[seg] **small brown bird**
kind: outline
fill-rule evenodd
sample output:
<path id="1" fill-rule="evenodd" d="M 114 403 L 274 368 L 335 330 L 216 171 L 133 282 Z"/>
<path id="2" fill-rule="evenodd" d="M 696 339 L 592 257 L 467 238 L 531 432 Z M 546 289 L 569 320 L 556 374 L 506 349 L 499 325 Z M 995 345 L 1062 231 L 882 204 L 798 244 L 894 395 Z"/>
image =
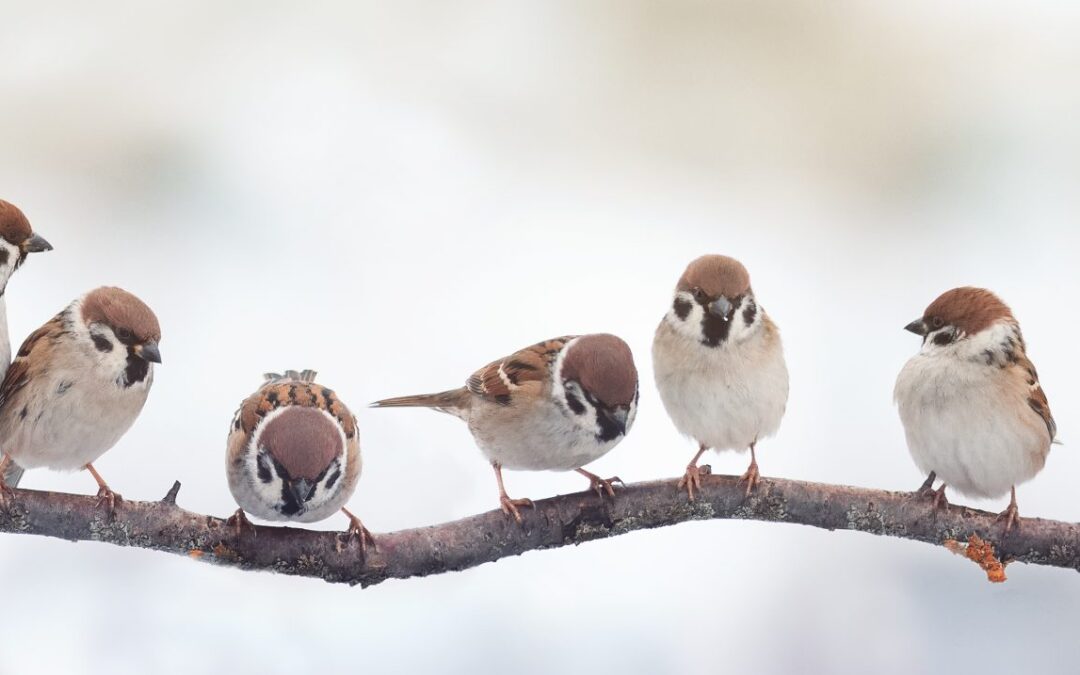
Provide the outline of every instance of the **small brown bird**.
<path id="1" fill-rule="evenodd" d="M 52 246 L 41 236 L 34 233 L 28 220 L 24 213 L 14 205 L 4 200 L 0 200 L 0 381 L 11 363 L 11 349 L 6 311 L 6 290 L 8 282 L 14 273 L 25 261 L 29 254 L 52 250 Z"/>
<path id="2" fill-rule="evenodd" d="M 588 478 L 593 489 L 614 496 L 613 483 L 620 479 L 604 479 L 581 468 L 607 453 L 625 437 L 634 422 L 638 398 L 638 375 L 629 346 L 617 336 L 606 334 L 559 337 L 528 347 L 484 367 L 470 377 L 465 387 L 435 394 L 408 396 L 375 402 L 371 407 L 429 407 L 464 419 L 480 448 L 495 470 L 502 510 L 522 522 L 518 506 L 533 506 L 530 499 L 510 499 L 503 485 L 502 467 L 518 470 L 575 471 Z"/>
<path id="3" fill-rule="evenodd" d="M 283 375 L 267 374 L 265 383 L 242 403 L 233 421 L 227 445 L 227 475 L 230 489 L 240 508 L 230 521 L 239 529 L 248 524 L 244 511 L 266 520 L 308 523 L 322 520 L 340 511 L 350 520 L 348 535 L 359 540 L 362 549 L 374 541 L 373 536 L 345 506 L 355 491 L 361 472 L 361 460 L 356 418 L 333 391 L 315 382 L 316 372 L 307 370 L 302 372 L 288 371 Z"/>
<path id="4" fill-rule="evenodd" d="M 0 503 L 12 497 L 24 469 L 43 467 L 65 471 L 88 470 L 99 485 L 99 496 L 112 510 L 119 499 L 91 465 L 126 433 L 142 411 L 153 381 L 153 364 L 162 362 L 159 347 L 161 332 L 157 317 L 145 303 L 121 288 L 102 287 L 78 299 L 26 339 L 0 386 L 0 444 L 5 455 L 0 464 Z"/>
<path id="5" fill-rule="evenodd" d="M 1035 368 L 1026 353 L 1026 344 L 1010 308 L 989 290 L 964 286 L 945 292 L 926 309 L 922 317 L 908 324 L 905 329 L 922 337 L 921 351 L 907 362 L 896 381 L 895 396 L 910 452 L 919 469 L 929 476 L 921 492 L 932 495 L 936 505 L 944 503 L 946 485 L 972 497 L 997 498 L 1012 493 L 1009 507 L 1001 515 L 1007 532 L 1019 522 L 1015 486 L 1031 479 L 1042 469 L 1058 430 Z M 936 477 L 944 482 L 938 490 L 931 491 Z"/>
<path id="6" fill-rule="evenodd" d="M 705 255 L 691 262 L 677 283 L 671 308 L 658 326 L 653 343 L 654 376 L 663 403 L 677 430 L 697 441 L 699 448 L 679 485 L 687 489 L 690 500 L 701 484 L 701 473 L 697 463 L 707 449 L 751 451 L 751 464 L 740 480 L 746 482 L 748 496 L 760 479 L 755 450 L 758 441 L 777 432 L 787 405 L 789 380 L 778 328 L 758 303 L 751 286 L 749 274 L 741 263 L 727 256 Z"/>

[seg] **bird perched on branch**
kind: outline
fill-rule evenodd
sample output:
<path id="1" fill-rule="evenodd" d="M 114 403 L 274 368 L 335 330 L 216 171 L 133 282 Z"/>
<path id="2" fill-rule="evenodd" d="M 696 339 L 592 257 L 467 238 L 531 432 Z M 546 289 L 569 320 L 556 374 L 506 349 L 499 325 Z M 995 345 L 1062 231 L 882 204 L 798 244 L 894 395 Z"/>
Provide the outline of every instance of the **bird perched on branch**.
<path id="1" fill-rule="evenodd" d="M 230 489 L 240 508 L 229 521 L 239 529 L 248 524 L 244 511 L 266 520 L 308 523 L 322 520 L 340 511 L 350 519 L 349 537 L 357 539 L 364 550 L 375 539 L 358 518 L 346 509 L 345 505 L 354 493 L 361 473 L 361 460 L 356 418 L 332 390 L 316 383 L 314 370 L 266 375 L 264 384 L 242 403 L 234 418 L 227 444 L 227 475 Z"/>
<path id="2" fill-rule="evenodd" d="M 946 485 L 972 497 L 997 498 L 1011 492 L 1010 506 L 1001 514 L 1007 533 L 1018 521 L 1015 485 L 1031 479 L 1042 469 L 1056 434 L 1056 426 L 1035 368 L 1027 355 L 1019 324 L 1008 306 L 989 290 L 964 286 L 943 293 L 926 309 L 922 317 L 908 324 L 905 329 L 922 337 L 922 350 L 907 362 L 896 381 L 895 396 L 910 452 L 919 469 L 930 475 L 920 492 L 932 495 L 937 506 L 945 502 Z M 944 482 L 937 491 L 931 490 L 936 477 Z"/>
<path id="3" fill-rule="evenodd" d="M 12 497 L 11 488 L 17 485 L 24 469 L 43 467 L 59 470 L 88 470 L 99 485 L 98 496 L 113 510 L 119 498 L 91 465 L 126 433 L 141 412 L 153 382 L 153 364 L 162 362 L 159 347 L 162 332 L 154 312 L 135 296 L 119 288 L 103 286 L 81 297 L 27 338 L 0 386 L 0 448 L 6 454 L 0 464 L 0 502 Z"/>
<path id="4" fill-rule="evenodd" d="M 678 487 L 687 489 L 690 500 L 701 485 L 701 470 L 697 464 L 706 449 L 751 451 L 751 464 L 741 478 L 748 496 L 760 479 L 755 450 L 758 441 L 777 432 L 784 414 L 789 390 L 789 379 L 778 329 L 758 303 L 752 290 L 747 269 L 735 259 L 719 255 L 706 255 L 691 262 L 676 285 L 672 306 L 659 325 L 653 343 L 654 376 L 664 405 L 677 429 L 700 444 Z"/>
<path id="5" fill-rule="evenodd" d="M 11 349 L 6 312 L 6 291 L 7 285 L 13 274 L 25 261 L 29 254 L 52 250 L 52 246 L 41 236 L 33 232 L 30 222 L 21 210 L 7 201 L 0 200 L 0 381 L 6 373 L 11 361 Z"/>
<path id="6" fill-rule="evenodd" d="M 626 436 L 634 421 L 638 398 L 638 378 L 630 347 L 617 336 L 606 334 L 559 337 L 533 345 L 483 367 L 469 378 L 465 387 L 434 394 L 409 396 L 378 401 L 372 407 L 428 407 L 454 415 L 465 421 L 486 458 L 490 461 L 495 471 L 502 510 L 521 523 L 520 506 L 533 506 L 529 499 L 510 499 L 504 487 L 501 469 L 565 471 L 574 470 L 589 479 L 592 490 L 614 496 L 613 484 L 620 479 L 604 479 L 581 468 L 606 454 Z"/>

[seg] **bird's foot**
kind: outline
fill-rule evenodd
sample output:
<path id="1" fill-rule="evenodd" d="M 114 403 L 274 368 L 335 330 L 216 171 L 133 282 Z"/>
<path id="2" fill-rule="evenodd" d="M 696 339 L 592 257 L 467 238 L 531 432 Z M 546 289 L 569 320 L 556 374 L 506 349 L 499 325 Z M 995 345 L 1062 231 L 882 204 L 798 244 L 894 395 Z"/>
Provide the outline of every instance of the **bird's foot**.
<path id="1" fill-rule="evenodd" d="M 97 506 L 99 509 L 104 507 L 110 517 L 115 516 L 116 505 L 123 502 L 122 496 L 114 491 L 106 485 L 102 483 L 96 496 L 98 497 Z"/>
<path id="2" fill-rule="evenodd" d="M 338 546 L 338 552 L 342 551 L 342 544 L 349 545 L 355 540 L 359 543 L 362 555 L 366 556 L 367 550 L 369 544 L 376 553 L 378 550 L 374 536 L 372 534 L 355 515 L 343 509 L 344 514 L 348 517 L 350 522 L 349 527 L 345 533 L 339 537 Z"/>
<path id="3" fill-rule="evenodd" d="M 750 465 L 747 470 L 738 480 L 737 484 L 741 484 L 745 481 L 747 484 L 745 496 L 749 496 L 760 481 L 760 475 L 757 463 L 754 460 Z"/>
<path id="4" fill-rule="evenodd" d="M 517 499 L 513 499 L 504 493 L 500 499 L 501 510 L 508 516 L 512 516 L 519 525 L 523 523 L 518 507 L 524 507 L 535 508 L 533 501 L 527 498 Z"/>
<path id="5" fill-rule="evenodd" d="M 711 475 L 711 465 L 705 465 L 699 466 L 695 464 L 691 464 L 687 466 L 685 474 L 680 480 L 677 486 L 678 491 L 686 488 L 690 502 L 695 500 L 694 492 L 696 488 L 700 493 L 701 487 L 701 480 L 703 476 Z"/>
<path id="6" fill-rule="evenodd" d="M 998 522 L 1004 521 L 1004 535 L 1008 535 L 1014 527 L 1019 530 L 1021 523 L 1017 505 L 1013 501 L 1005 511 L 1001 512 L 997 518 Z"/>
<path id="7" fill-rule="evenodd" d="M 616 476 L 608 479 L 604 479 L 596 475 L 582 469 L 576 471 L 590 480 L 590 489 L 594 490 L 602 499 L 605 492 L 611 499 L 615 497 L 614 483 L 625 486 L 625 482 L 620 478 Z"/>

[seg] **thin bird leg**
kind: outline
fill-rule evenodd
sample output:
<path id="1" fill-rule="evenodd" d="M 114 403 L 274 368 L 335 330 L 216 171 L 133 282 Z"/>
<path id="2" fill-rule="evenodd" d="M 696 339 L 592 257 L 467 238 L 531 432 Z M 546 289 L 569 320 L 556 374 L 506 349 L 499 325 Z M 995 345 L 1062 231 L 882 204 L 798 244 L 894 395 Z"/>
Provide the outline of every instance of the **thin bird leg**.
<path id="1" fill-rule="evenodd" d="M 345 534 L 346 542 L 350 542 L 355 540 L 359 541 L 362 554 L 366 555 L 368 543 L 377 553 L 378 549 L 375 540 L 372 534 L 362 523 L 359 518 L 343 507 L 340 511 L 349 519 L 350 523 L 349 527 Z"/>
<path id="2" fill-rule="evenodd" d="M 522 519 L 519 511 L 517 507 L 524 506 L 535 508 L 534 503 L 529 499 L 511 499 L 506 492 L 504 485 L 501 471 L 502 467 L 498 462 L 492 462 L 498 484 L 500 496 L 500 504 L 504 513 L 513 517 L 518 524 L 522 524 Z"/>
<path id="3" fill-rule="evenodd" d="M 751 458 L 751 463 L 747 470 L 739 479 L 737 485 L 745 481 L 747 484 L 745 495 L 749 496 L 760 480 L 760 475 L 756 459 L 756 455 L 755 451 L 756 441 L 750 445 Z"/>
<path id="4" fill-rule="evenodd" d="M 4 455 L 0 462 L 0 508 L 7 509 L 10 503 L 15 502 L 15 494 L 14 489 L 5 483 L 4 476 L 8 468 L 12 463 L 10 456 Z"/>
<path id="5" fill-rule="evenodd" d="M 999 521 L 1004 520 L 1005 522 L 1004 534 L 1007 535 L 1014 526 L 1020 530 L 1020 520 L 1016 498 L 1015 485 L 1011 490 L 1011 499 L 1010 504 L 1005 511 L 1000 514 L 998 518 Z"/>
<path id="6" fill-rule="evenodd" d="M 697 466 L 698 461 L 708 448 L 701 444 L 697 453 L 687 467 L 684 475 L 680 480 L 677 486 L 677 490 L 687 489 L 689 500 L 695 501 L 694 492 L 695 488 L 700 491 L 701 487 L 701 479 L 702 469 Z"/>
<path id="7" fill-rule="evenodd" d="M 99 486 L 98 497 L 98 508 L 107 504 L 109 513 L 114 514 L 116 503 L 123 501 L 121 496 L 109 487 L 101 476 L 92 465 L 88 463 L 85 467 L 91 474 Z"/>
<path id="8" fill-rule="evenodd" d="M 595 491 L 602 499 L 604 492 L 613 499 L 615 496 L 614 483 L 625 484 L 618 476 L 607 479 L 603 479 L 596 475 L 581 468 L 574 470 L 587 478 L 590 482 L 590 488 Z"/>

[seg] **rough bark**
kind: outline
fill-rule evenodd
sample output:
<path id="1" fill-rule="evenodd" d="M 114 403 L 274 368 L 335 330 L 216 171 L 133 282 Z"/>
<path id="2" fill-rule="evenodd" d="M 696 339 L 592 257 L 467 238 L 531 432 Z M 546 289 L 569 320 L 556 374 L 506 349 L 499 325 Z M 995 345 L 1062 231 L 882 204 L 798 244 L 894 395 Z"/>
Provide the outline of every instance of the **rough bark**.
<path id="1" fill-rule="evenodd" d="M 356 541 L 346 541 L 340 534 L 283 527 L 256 526 L 238 533 L 221 518 L 184 511 L 176 505 L 178 482 L 161 502 L 120 502 L 111 518 L 95 497 L 17 490 L 14 502 L 0 512 L 0 531 L 159 550 L 225 566 L 318 578 L 328 582 L 367 586 L 391 579 L 403 579 L 467 569 L 534 550 L 563 547 L 643 529 L 665 527 L 692 520 L 741 519 L 807 525 L 830 530 L 851 530 L 942 545 L 946 540 L 966 541 L 974 533 L 994 543 L 1001 559 L 1080 570 L 1080 525 L 1025 517 L 1006 537 L 996 515 L 955 506 L 935 510 L 929 500 L 907 493 L 764 478 L 749 498 L 733 476 L 706 476 L 696 502 L 689 501 L 674 479 L 626 485 L 613 500 L 590 492 L 560 496 L 536 502 L 535 509 L 522 508 L 523 522 L 520 526 L 498 510 L 439 525 L 376 535 L 377 548 L 364 555 Z"/>

